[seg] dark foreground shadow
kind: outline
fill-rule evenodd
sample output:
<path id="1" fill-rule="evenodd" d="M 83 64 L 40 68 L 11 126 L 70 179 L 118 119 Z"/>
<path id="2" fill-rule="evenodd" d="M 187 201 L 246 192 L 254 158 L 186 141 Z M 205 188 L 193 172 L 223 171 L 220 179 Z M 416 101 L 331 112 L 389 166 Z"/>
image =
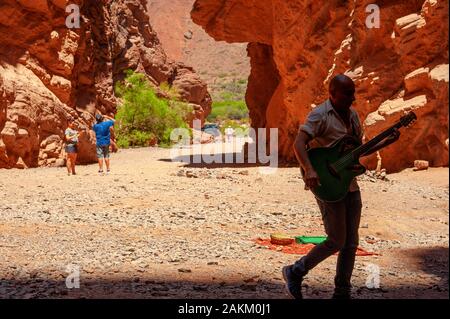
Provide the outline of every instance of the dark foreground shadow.
<path id="1" fill-rule="evenodd" d="M 24 280 L 2 280 L 0 287 L 0 298 L 5 299 L 289 299 L 284 289 L 284 282 L 257 281 L 248 283 L 242 282 L 204 282 L 182 281 L 162 281 L 146 278 L 139 278 L 104 279 L 100 280 L 80 278 L 80 288 L 68 289 L 65 284 L 65 280 L 55 281 L 42 279 Z M 438 291 L 418 286 L 399 286 L 397 287 L 385 287 L 381 290 L 377 289 L 373 290 L 365 288 L 354 289 L 353 299 L 448 299 L 448 287 Z M 330 286 L 303 286 L 303 294 L 305 299 L 329 299 L 333 291 L 330 278 Z"/>
<path id="2" fill-rule="evenodd" d="M 449 247 L 432 247 L 430 248 L 421 248 L 408 250 L 408 253 L 414 258 L 415 258 L 421 270 L 426 273 L 433 275 L 440 278 L 442 285 L 448 286 L 449 282 Z"/>

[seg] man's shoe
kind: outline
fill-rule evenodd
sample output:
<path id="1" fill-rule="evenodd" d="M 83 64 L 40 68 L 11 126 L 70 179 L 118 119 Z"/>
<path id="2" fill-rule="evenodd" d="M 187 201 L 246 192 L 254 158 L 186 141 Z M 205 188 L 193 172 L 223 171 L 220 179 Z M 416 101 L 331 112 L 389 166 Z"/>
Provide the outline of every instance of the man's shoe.
<path id="1" fill-rule="evenodd" d="M 292 266 L 286 266 L 282 268 L 283 279 L 284 278 L 286 285 L 286 289 L 290 296 L 294 298 L 295 299 L 303 299 L 302 293 L 301 290 L 301 285 L 303 280 L 303 276 L 300 276 L 294 273 L 292 269 Z"/>
<path id="2" fill-rule="evenodd" d="M 332 298 L 333 299 L 347 300 L 351 299 L 351 293 L 349 289 L 345 289 L 335 288 Z"/>

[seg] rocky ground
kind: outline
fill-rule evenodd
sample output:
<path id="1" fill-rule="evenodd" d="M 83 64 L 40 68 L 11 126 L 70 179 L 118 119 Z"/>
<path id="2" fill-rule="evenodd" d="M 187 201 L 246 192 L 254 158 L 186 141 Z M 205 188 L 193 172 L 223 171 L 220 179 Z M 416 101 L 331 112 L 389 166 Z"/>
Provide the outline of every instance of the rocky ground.
<path id="1" fill-rule="evenodd" d="M 297 257 L 259 247 L 251 241 L 258 237 L 266 237 L 275 232 L 296 235 L 323 235 L 321 219 L 312 195 L 304 190 L 297 168 L 280 168 L 274 175 L 262 175 L 257 167 L 250 165 L 188 165 L 170 160 L 170 153 L 168 149 L 148 148 L 121 151 L 112 157 L 112 174 L 99 176 L 96 165 L 79 166 L 77 176 L 67 176 L 65 168 L 17 170 L 0 170 L 0 190 L 3 195 L 0 200 L 0 298 L 286 298 L 280 270 L 282 266 L 295 261 Z M 363 175 L 360 182 L 364 204 L 360 233 L 360 246 L 381 256 L 358 257 L 354 273 L 354 297 L 359 298 L 448 298 L 449 205 L 448 168 L 433 168 L 426 171 L 413 172 L 409 169 L 397 174 L 389 174 L 386 181 Z M 305 298 L 330 298 L 336 258 L 332 256 L 310 273 L 304 283 Z M 380 289 L 370 289 L 365 286 L 372 265 L 380 268 Z M 66 289 L 66 278 L 77 266 L 80 273 L 80 289 Z"/>

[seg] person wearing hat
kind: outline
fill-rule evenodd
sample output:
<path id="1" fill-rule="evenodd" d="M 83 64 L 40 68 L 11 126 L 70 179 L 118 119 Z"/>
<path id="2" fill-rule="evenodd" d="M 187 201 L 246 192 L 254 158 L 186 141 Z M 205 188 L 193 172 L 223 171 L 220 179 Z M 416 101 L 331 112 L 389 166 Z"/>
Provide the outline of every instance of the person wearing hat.
<path id="1" fill-rule="evenodd" d="M 99 173 L 102 174 L 103 172 L 103 160 L 106 165 L 107 173 L 111 172 L 110 171 L 110 143 L 111 137 L 110 128 L 113 127 L 115 122 L 114 119 L 104 116 L 100 114 L 95 115 L 96 123 L 93 127 L 93 129 L 96 135 L 96 145 L 97 155 L 99 166 Z M 106 118 L 106 120 L 103 119 Z"/>
<path id="2" fill-rule="evenodd" d="M 75 168 L 76 161 L 77 157 L 77 145 L 79 136 L 79 132 L 75 128 L 75 122 L 73 118 L 68 119 L 68 127 L 65 131 L 65 142 L 66 164 L 69 177 L 71 174 L 76 175 Z"/>

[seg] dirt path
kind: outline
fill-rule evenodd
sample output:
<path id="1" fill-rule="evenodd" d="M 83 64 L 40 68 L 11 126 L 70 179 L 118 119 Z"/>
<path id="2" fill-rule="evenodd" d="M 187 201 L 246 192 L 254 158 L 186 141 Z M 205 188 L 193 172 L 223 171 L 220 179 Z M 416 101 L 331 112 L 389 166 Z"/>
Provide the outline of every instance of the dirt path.
<path id="1" fill-rule="evenodd" d="M 177 298 L 286 298 L 280 272 L 282 266 L 292 262 L 298 257 L 262 248 L 251 241 L 258 237 L 268 237 L 271 233 L 280 232 L 296 235 L 323 235 L 320 216 L 312 195 L 304 190 L 296 168 L 280 168 L 275 175 L 261 175 L 257 167 L 234 167 L 225 165 L 217 168 L 182 167 L 182 163 L 171 162 L 168 149 L 150 148 L 120 151 L 112 157 L 112 174 L 99 177 L 96 165 L 78 167 L 78 176 L 67 176 L 64 168 L 18 170 L 0 170 L 0 190 L 3 195 L 0 201 L 0 298 L 74 298 L 78 297 Z M 388 176 L 389 181 L 373 180 L 365 176 L 361 182 L 364 206 L 360 235 L 362 248 L 382 254 L 380 256 L 358 257 L 354 273 L 354 297 L 359 298 L 448 298 L 448 246 L 449 240 L 448 215 L 448 168 L 436 168 L 419 172 L 408 170 Z M 305 298 L 330 298 L 336 257 L 331 257 L 312 271 L 305 281 Z M 65 285 L 68 264 L 80 268 L 80 288 L 68 290 Z M 370 263 L 380 268 L 380 289 L 367 289 L 366 284 Z"/>

